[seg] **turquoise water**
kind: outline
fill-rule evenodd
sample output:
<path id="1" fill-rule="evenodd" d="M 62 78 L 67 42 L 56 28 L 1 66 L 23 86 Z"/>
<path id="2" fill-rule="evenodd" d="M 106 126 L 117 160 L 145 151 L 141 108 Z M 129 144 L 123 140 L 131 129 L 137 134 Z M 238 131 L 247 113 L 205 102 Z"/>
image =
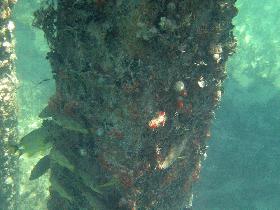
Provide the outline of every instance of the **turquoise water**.
<path id="1" fill-rule="evenodd" d="M 280 190 L 279 178 L 280 166 L 278 162 L 280 155 L 279 133 L 280 103 L 279 93 L 280 89 L 280 39 L 279 35 L 280 0 L 258 1 L 252 1 L 239 0 L 237 4 L 239 9 L 239 14 L 234 20 L 238 46 L 236 54 L 229 59 L 228 66 L 228 78 L 225 83 L 225 92 L 212 127 L 212 136 L 209 142 L 208 157 L 204 162 L 200 178 L 194 188 L 194 210 L 269 210 L 280 209 L 280 202 L 279 198 Z M 20 134 L 22 135 L 41 125 L 37 115 L 47 103 L 48 99 L 54 92 L 54 82 L 47 79 L 52 78 L 51 70 L 48 63 L 44 58 L 48 49 L 41 32 L 30 27 L 32 20 L 32 13 L 29 8 L 37 7 L 36 0 L 31 3 L 19 1 L 15 11 L 17 46 L 17 71 L 18 77 L 21 82 L 18 92 L 20 110 L 19 119 Z M 22 177 L 20 210 L 40 210 L 45 208 L 45 199 L 47 195 L 47 177 L 31 183 L 27 181 L 28 175 Z M 30 165 L 36 163 L 40 157 L 33 160 L 22 159 L 21 166 L 24 175 L 30 172 Z M 38 185 L 43 187 L 38 190 Z"/>
<path id="2" fill-rule="evenodd" d="M 14 9 L 14 18 L 16 26 L 15 35 L 17 40 L 16 51 L 18 58 L 16 62 L 17 71 L 17 75 L 20 82 L 19 88 L 17 92 L 19 111 L 18 109 L 19 135 L 21 137 L 41 126 L 41 121 L 38 116 L 42 109 L 48 104 L 48 100 L 55 93 L 54 80 L 47 80 L 52 78 L 51 68 L 48 61 L 45 58 L 48 51 L 48 47 L 42 31 L 32 27 L 33 13 L 40 5 L 40 1 L 34 0 L 30 1 L 18 1 Z M 19 210 L 45 210 L 48 193 L 49 181 L 48 183 L 49 176 L 48 174 L 40 179 L 31 182 L 29 179 L 30 172 L 32 168 L 42 156 L 42 155 L 30 158 L 22 156 L 19 161 L 20 167 L 20 185 Z"/>
<path id="3" fill-rule="evenodd" d="M 225 83 L 225 93 L 221 105 L 217 112 L 212 131 L 212 137 L 209 143 L 208 157 L 203 166 L 200 180 L 195 189 L 194 209 L 224 210 L 228 209 L 237 210 L 273 210 L 280 209 L 280 202 L 279 198 L 280 190 L 279 178 L 280 168 L 279 162 L 280 152 L 280 146 L 279 142 L 280 136 L 280 110 L 279 83 L 280 73 L 279 69 L 280 53 L 279 23 L 280 17 L 280 0 L 258 1 L 239 0 L 237 4 L 239 8 L 239 14 L 234 20 L 236 26 L 235 31 L 238 41 L 237 53 L 228 62 L 228 72 L 229 76 Z"/>

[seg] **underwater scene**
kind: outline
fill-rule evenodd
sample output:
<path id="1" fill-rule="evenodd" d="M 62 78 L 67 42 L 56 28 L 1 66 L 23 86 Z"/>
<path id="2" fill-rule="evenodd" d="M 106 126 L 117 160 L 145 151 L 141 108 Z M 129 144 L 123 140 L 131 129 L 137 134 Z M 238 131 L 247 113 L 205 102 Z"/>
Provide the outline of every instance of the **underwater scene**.
<path id="1" fill-rule="evenodd" d="M 85 0 L 0 0 L 0 210 L 280 210 L 280 143 L 280 35 L 280 0 Z"/>

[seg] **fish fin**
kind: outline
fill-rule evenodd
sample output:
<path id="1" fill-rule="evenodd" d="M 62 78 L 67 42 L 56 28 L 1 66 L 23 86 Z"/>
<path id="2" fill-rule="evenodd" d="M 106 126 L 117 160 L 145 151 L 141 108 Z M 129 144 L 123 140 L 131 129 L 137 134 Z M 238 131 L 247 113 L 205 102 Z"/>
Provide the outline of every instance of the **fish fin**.
<path id="1" fill-rule="evenodd" d="M 40 177 L 46 173 L 50 167 L 50 159 L 49 155 L 47 155 L 45 156 L 39 160 L 32 170 L 30 175 L 29 180 L 34 180 Z"/>

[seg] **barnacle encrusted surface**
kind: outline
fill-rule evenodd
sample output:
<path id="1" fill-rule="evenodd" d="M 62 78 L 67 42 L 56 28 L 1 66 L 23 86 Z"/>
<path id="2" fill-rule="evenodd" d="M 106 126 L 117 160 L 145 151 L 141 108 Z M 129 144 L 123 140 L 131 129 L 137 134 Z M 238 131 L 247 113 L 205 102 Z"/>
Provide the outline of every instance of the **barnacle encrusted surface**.
<path id="1" fill-rule="evenodd" d="M 12 9 L 16 1 L 6 0 L 0 0 L 0 164 L 1 168 L 0 173 L 0 196 L 1 194 L 0 203 L 0 209 L 12 210 L 17 208 L 18 189 L 16 171 L 17 173 L 17 156 L 9 153 L 9 144 L 15 143 L 17 135 L 17 126 L 16 103 L 16 89 L 18 86 L 18 81 L 15 72 L 15 62 L 16 57 L 15 50 L 15 41 L 13 33 L 15 26 L 11 19 Z"/>
<path id="2" fill-rule="evenodd" d="M 191 205 L 192 195 L 191 190 L 193 182 L 198 179 L 202 160 L 206 151 L 206 139 L 209 135 L 209 127 L 214 116 L 214 111 L 219 102 L 222 89 L 222 83 L 226 76 L 225 63 L 229 55 L 234 52 L 235 41 L 231 31 L 233 27 L 231 22 L 237 11 L 234 5 L 235 1 L 211 0 L 138 1 L 76 0 L 59 0 L 54 4 L 50 4 L 37 11 L 34 24 L 43 29 L 51 49 L 47 56 L 52 66 L 56 85 L 56 94 L 50 100 L 47 110 L 54 119 L 68 118 L 82 126 L 88 132 L 80 132 L 62 124 L 56 125 L 53 149 L 62 153 L 74 167 L 73 171 L 56 163 L 51 164 L 51 195 L 48 205 L 50 210 L 65 209 L 127 209 L 180 210 Z M 152 119 L 156 119 L 155 124 L 150 128 L 149 123 Z"/>

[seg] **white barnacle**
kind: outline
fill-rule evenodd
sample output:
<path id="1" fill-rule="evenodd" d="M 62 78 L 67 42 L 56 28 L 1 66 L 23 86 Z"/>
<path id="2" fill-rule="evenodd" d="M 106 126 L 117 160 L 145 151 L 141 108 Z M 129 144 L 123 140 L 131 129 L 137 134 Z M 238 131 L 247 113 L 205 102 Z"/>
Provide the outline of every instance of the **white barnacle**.
<path id="1" fill-rule="evenodd" d="M 12 177 L 10 176 L 6 178 L 5 183 L 5 184 L 9 185 L 13 183 L 14 182 Z"/>
<path id="2" fill-rule="evenodd" d="M 221 59 L 221 55 L 219 53 L 215 53 L 214 55 L 213 53 L 213 59 L 217 62 L 215 63 L 219 63 Z"/>
<path id="3" fill-rule="evenodd" d="M 12 31 L 15 29 L 15 25 L 13 21 L 9 21 L 7 25 L 7 29 L 11 32 Z"/>
<path id="4" fill-rule="evenodd" d="M 2 44 L 2 45 L 5 49 L 5 52 L 10 53 L 12 48 L 12 44 L 10 42 L 6 41 L 5 40 Z"/>
<path id="5" fill-rule="evenodd" d="M 17 59 L 17 57 L 15 53 L 11 53 L 10 57 L 10 61 L 11 59 L 12 61 Z"/>
<path id="6" fill-rule="evenodd" d="M 4 41 L 2 44 L 3 47 L 11 47 L 11 43 L 7 41 Z"/>
<path id="7" fill-rule="evenodd" d="M 206 82 L 203 77 L 204 76 L 201 76 L 197 83 L 199 84 L 197 85 L 201 88 L 204 88 L 206 86 Z"/>
<path id="8" fill-rule="evenodd" d="M 176 92 L 180 92 L 184 90 L 185 88 L 184 82 L 182 81 L 177 81 L 175 84 L 174 88 Z"/>
<path id="9" fill-rule="evenodd" d="M 211 44 L 210 46 L 209 53 L 213 55 L 212 56 L 216 63 L 219 63 L 221 59 L 221 55 L 223 51 L 222 45 L 219 43 L 217 44 Z"/>
<path id="10" fill-rule="evenodd" d="M 221 100 L 222 93 L 221 90 L 218 90 L 216 93 L 216 100 L 219 101 Z"/>

